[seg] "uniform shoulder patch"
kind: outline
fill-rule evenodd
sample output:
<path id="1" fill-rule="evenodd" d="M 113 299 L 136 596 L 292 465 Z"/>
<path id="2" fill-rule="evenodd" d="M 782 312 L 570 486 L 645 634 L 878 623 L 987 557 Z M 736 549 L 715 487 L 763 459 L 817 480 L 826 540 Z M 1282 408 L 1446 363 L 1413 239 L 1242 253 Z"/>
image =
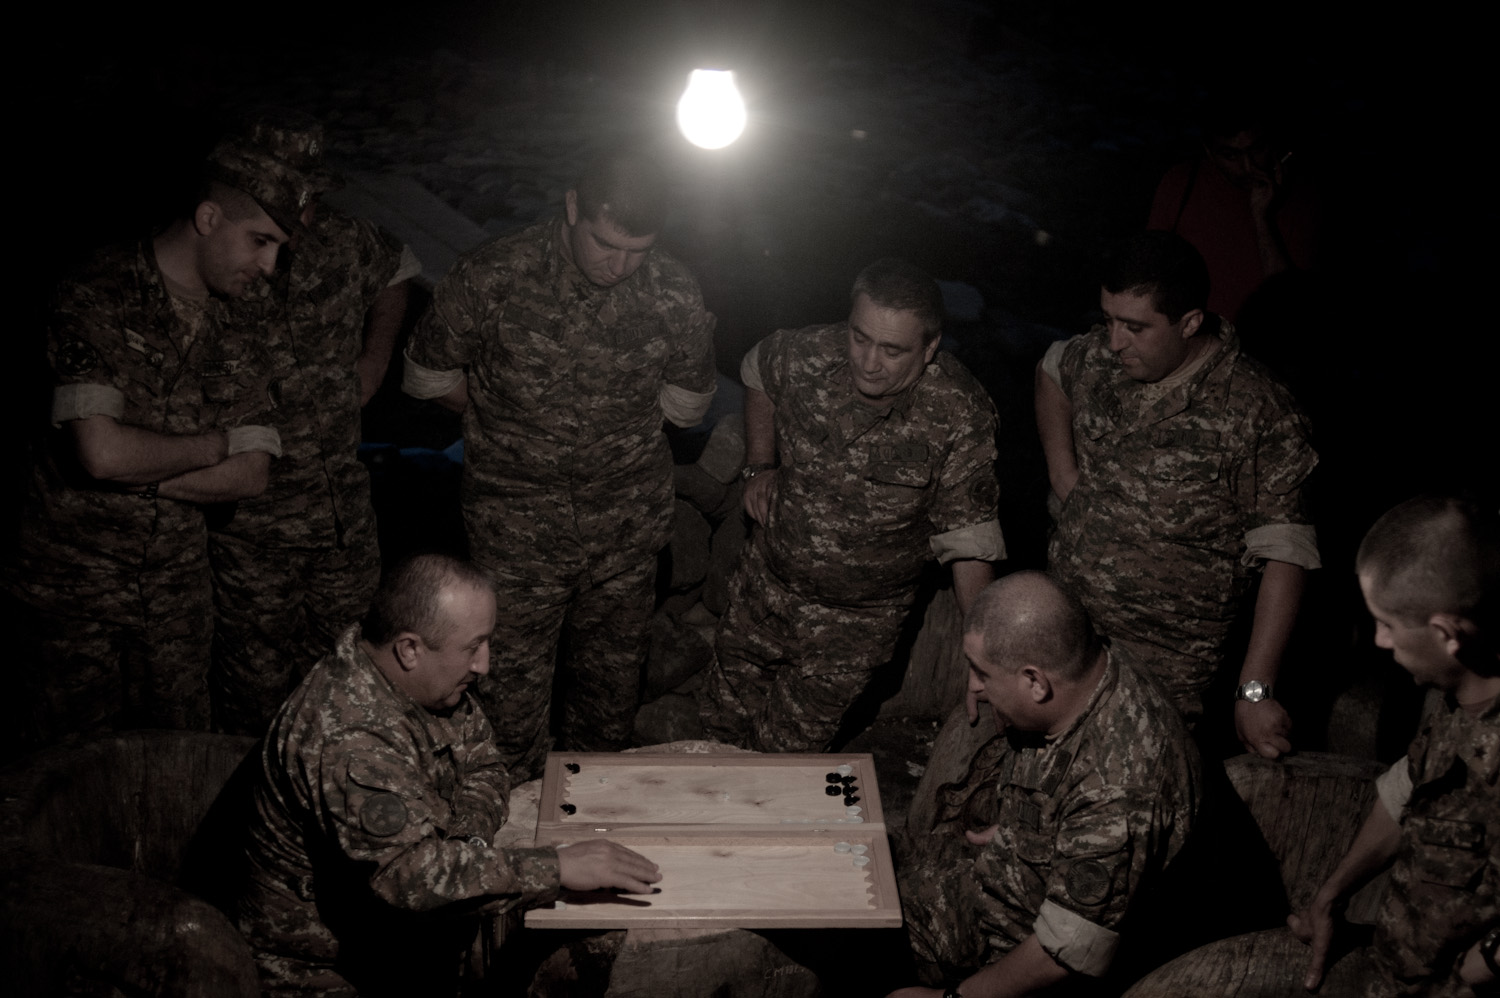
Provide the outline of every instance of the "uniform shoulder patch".
<path id="1" fill-rule="evenodd" d="M 90 344 L 78 339 L 71 339 L 60 347 L 57 354 L 57 365 L 59 373 L 69 377 L 80 377 L 93 371 L 99 364 L 99 356 L 97 350 Z"/>
<path id="2" fill-rule="evenodd" d="M 372 835 L 383 837 L 395 835 L 406 826 L 408 815 L 406 805 L 399 795 L 391 792 L 383 792 L 370 796 L 360 809 L 360 821 L 363 828 Z"/>
<path id="3" fill-rule="evenodd" d="M 1066 886 L 1070 897 L 1079 904 L 1089 906 L 1098 905 L 1107 899 L 1110 894 L 1111 882 L 1109 872 L 1103 863 L 1096 860 L 1086 860 L 1074 864 L 1070 867 L 1066 876 Z"/>
<path id="4" fill-rule="evenodd" d="M 969 489 L 970 498 L 976 507 L 987 509 L 998 506 L 999 494 L 999 487 L 998 482 L 993 474 L 980 473 L 974 476 Z"/>

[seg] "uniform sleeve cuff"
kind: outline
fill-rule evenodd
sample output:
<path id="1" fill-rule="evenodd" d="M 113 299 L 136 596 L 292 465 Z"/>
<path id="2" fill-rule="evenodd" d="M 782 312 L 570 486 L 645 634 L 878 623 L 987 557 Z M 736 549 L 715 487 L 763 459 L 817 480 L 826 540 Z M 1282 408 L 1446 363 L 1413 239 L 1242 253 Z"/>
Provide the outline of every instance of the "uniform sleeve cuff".
<path id="1" fill-rule="evenodd" d="M 52 404 L 51 417 L 54 428 L 66 422 L 87 418 L 94 415 L 104 415 L 118 421 L 123 417 L 125 399 L 123 393 L 111 386 L 92 384 L 68 384 L 55 387 Z"/>
<path id="2" fill-rule="evenodd" d="M 1302 524 L 1279 523 L 1253 528 L 1245 533 L 1246 550 L 1240 562 L 1248 568 L 1265 561 L 1278 561 L 1296 565 L 1309 570 L 1314 570 L 1323 567 L 1318 550 L 1316 530 L 1312 525 Z"/>
<path id="3" fill-rule="evenodd" d="M 764 383 L 759 370 L 759 352 L 761 343 L 757 342 L 744 357 L 740 366 L 740 377 L 744 387 L 764 392 Z"/>
<path id="4" fill-rule="evenodd" d="M 960 528 L 930 537 L 929 546 L 937 560 L 943 564 L 958 560 L 977 560 L 991 562 L 1005 560 L 1007 556 L 1005 544 L 1000 525 L 996 519 L 982 523 Z"/>
<path id="5" fill-rule="evenodd" d="M 695 392 L 670 384 L 663 384 L 659 393 L 659 403 L 665 417 L 675 425 L 685 428 L 698 425 L 706 414 L 716 391 L 712 389 L 705 393 Z"/>
<path id="6" fill-rule="evenodd" d="M 1061 388 L 1061 380 L 1060 365 L 1063 354 L 1069 340 L 1064 339 L 1053 342 L 1046 351 L 1040 364 L 1041 370 L 1056 384 Z"/>
<path id="7" fill-rule="evenodd" d="M 464 373 L 461 369 L 438 371 L 427 368 L 413 361 L 408 354 L 404 356 L 402 391 L 415 398 L 422 399 L 440 398 L 446 395 L 463 381 Z"/>
<path id="8" fill-rule="evenodd" d="M 1107 972 L 1113 960 L 1119 941 L 1118 933 L 1098 925 L 1048 899 L 1041 904 L 1035 926 L 1035 934 L 1040 945 L 1056 962 L 1074 972 L 1093 977 L 1101 977 Z"/>
<path id="9" fill-rule="evenodd" d="M 278 431 L 270 427 L 257 425 L 247 425 L 229 429 L 226 434 L 227 440 L 227 452 L 229 456 L 249 452 L 264 452 L 276 457 L 281 457 L 283 453 Z"/>
<path id="10" fill-rule="evenodd" d="M 1410 798 L 1413 787 L 1407 758 L 1403 757 L 1394 764 L 1376 780 L 1377 793 L 1380 801 L 1392 819 L 1399 824 L 1404 810 Z"/>
<path id="11" fill-rule="evenodd" d="M 404 281 L 414 278 L 420 275 L 423 269 L 422 264 L 408 245 L 403 244 L 397 271 L 388 283 L 387 287 L 393 286 Z"/>

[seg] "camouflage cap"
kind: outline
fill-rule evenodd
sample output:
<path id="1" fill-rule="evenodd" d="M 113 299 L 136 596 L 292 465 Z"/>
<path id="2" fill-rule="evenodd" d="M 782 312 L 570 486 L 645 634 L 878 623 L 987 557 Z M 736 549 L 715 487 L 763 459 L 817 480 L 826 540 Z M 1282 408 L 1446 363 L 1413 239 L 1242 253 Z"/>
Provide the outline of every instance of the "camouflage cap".
<path id="1" fill-rule="evenodd" d="M 260 111 L 246 119 L 244 125 L 220 141 L 209 154 L 207 162 L 210 178 L 248 193 L 279 226 L 288 232 L 307 233 L 300 216 L 314 197 L 343 185 L 338 175 L 323 164 L 324 130 L 319 120 L 300 112 L 278 109 Z"/>

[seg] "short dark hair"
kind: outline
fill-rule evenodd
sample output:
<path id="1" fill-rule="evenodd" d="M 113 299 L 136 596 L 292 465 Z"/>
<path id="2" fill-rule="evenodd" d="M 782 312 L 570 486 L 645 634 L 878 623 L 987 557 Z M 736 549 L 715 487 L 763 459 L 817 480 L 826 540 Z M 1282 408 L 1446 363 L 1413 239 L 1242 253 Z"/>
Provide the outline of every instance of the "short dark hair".
<path id="1" fill-rule="evenodd" d="M 1209 272 L 1203 257 L 1187 240 L 1172 232 L 1152 230 L 1140 233 L 1117 244 L 1105 257 L 1101 284 L 1111 294 L 1149 295 L 1155 309 L 1165 315 L 1170 322 L 1176 323 L 1189 311 L 1206 308 L 1210 286 Z"/>
<path id="2" fill-rule="evenodd" d="M 590 164 L 573 187 L 580 217 L 592 221 L 605 219 L 632 237 L 643 237 L 657 234 L 664 225 L 669 203 L 669 186 L 665 171 L 656 159 L 638 150 L 620 149 L 604 154 Z"/>
<path id="3" fill-rule="evenodd" d="M 1364 536 L 1356 555 L 1356 572 L 1368 577 L 1373 596 L 1384 610 L 1410 625 L 1425 622 L 1435 613 L 1455 613 L 1470 620 L 1493 637 L 1500 622 L 1496 604 L 1500 599 L 1500 517 L 1466 497 L 1426 495 L 1403 502 L 1382 515 Z"/>
<path id="4" fill-rule="evenodd" d="M 924 333 L 924 343 L 930 342 L 941 333 L 944 314 L 941 290 L 934 279 L 923 270 L 903 259 L 890 257 L 878 260 L 864 268 L 855 279 L 850 296 L 851 305 L 860 295 L 866 296 L 873 304 L 885 309 L 913 313 L 922 321 Z"/>
<path id="5" fill-rule="evenodd" d="M 243 222 L 256 216 L 263 210 L 254 197 L 242 190 L 217 180 L 205 179 L 199 185 L 189 215 L 195 213 L 198 205 L 204 202 L 212 202 L 218 205 L 227 219 L 233 222 Z"/>
<path id="6" fill-rule="evenodd" d="M 1012 672 L 1030 662 L 1065 680 L 1075 680 L 1083 676 L 1097 657 L 1101 645 L 1087 612 L 1077 597 L 1048 575 L 1034 570 L 1014 573 L 984 588 L 968 611 L 966 633 L 980 634 L 986 662 Z"/>
<path id="7" fill-rule="evenodd" d="M 460 584 L 491 592 L 493 585 L 488 576 L 470 562 L 444 554 L 418 554 L 402 561 L 385 573 L 362 623 L 362 638 L 376 645 L 384 645 L 404 632 L 416 633 L 430 648 L 439 649 L 451 631 L 451 623 L 444 618 L 441 608 L 441 596 L 450 585 Z"/>

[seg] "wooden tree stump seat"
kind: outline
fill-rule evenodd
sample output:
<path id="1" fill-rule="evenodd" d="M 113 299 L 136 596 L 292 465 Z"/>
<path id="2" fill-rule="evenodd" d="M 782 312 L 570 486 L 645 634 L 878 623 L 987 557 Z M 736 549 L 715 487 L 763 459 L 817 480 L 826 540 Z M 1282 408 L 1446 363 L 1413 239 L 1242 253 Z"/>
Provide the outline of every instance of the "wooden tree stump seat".
<path id="1" fill-rule="evenodd" d="M 135 731 L 97 737 L 77 745 L 42 751 L 0 772 L 0 872 L 5 893 L 0 899 L 0 956 L 22 994 L 52 994 L 79 987 L 185 998 L 250 998 L 260 994 L 249 947 L 223 913 L 179 886 L 220 866 L 207 850 L 216 836 L 201 834 L 221 793 L 256 743 L 252 738 L 191 732 Z"/>

